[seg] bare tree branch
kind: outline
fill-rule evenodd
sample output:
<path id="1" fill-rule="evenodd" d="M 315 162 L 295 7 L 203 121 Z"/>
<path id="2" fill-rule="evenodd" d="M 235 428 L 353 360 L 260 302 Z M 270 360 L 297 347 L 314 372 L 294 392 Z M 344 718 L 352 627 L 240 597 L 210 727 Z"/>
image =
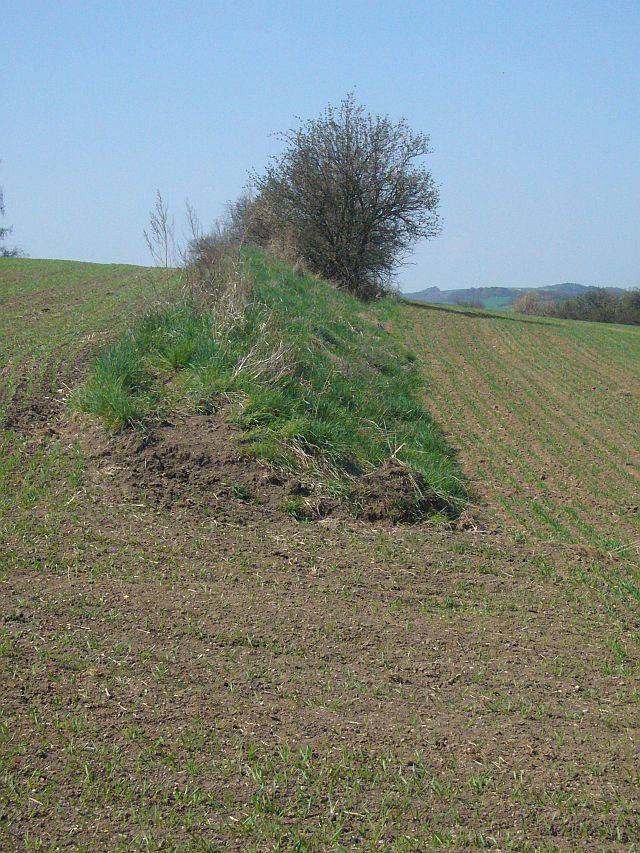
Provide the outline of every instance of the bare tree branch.
<path id="1" fill-rule="evenodd" d="M 175 253 L 175 229 L 173 220 L 169 218 L 168 206 L 158 189 L 154 207 L 149 216 L 149 230 L 144 232 L 146 242 L 152 257 L 156 265 L 168 269 L 176 263 Z"/>

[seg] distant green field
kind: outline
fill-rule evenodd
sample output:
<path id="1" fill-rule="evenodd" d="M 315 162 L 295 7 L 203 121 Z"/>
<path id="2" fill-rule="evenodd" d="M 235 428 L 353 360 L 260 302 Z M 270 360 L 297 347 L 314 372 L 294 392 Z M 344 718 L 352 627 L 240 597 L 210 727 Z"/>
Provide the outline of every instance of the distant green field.
<path id="1" fill-rule="evenodd" d="M 490 310 L 507 309 L 513 306 L 513 300 L 509 297 L 490 297 L 483 300 L 484 308 Z"/>

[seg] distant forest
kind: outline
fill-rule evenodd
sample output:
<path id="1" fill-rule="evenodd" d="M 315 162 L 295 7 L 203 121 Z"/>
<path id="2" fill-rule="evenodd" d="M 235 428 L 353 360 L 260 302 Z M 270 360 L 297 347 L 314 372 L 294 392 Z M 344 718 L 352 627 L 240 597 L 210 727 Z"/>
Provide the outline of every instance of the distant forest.
<path id="1" fill-rule="evenodd" d="M 447 304 L 486 309 L 513 309 L 527 294 L 535 294 L 535 303 L 533 298 L 530 305 L 573 302 L 589 295 L 589 305 L 595 298 L 599 305 L 603 302 L 603 293 L 609 297 L 624 298 L 628 291 L 615 287 L 599 288 L 569 282 L 536 288 L 482 287 L 452 290 L 442 290 L 436 286 L 414 293 L 402 294 L 407 298 L 437 304 Z M 593 294 L 599 294 L 596 298 Z"/>
<path id="2" fill-rule="evenodd" d="M 640 289 L 613 293 L 603 288 L 593 288 L 573 299 L 565 300 L 549 299 L 544 297 L 537 291 L 531 291 L 521 296 L 515 306 L 515 310 L 528 314 L 586 321 L 635 325 L 640 325 Z"/>

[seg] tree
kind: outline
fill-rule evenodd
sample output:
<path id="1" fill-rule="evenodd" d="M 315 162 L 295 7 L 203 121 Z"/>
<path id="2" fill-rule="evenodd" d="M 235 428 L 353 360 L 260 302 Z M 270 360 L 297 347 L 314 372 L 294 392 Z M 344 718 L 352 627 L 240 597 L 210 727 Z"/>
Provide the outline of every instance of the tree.
<path id="1" fill-rule="evenodd" d="M 515 306 L 515 310 L 527 314 L 573 320 L 640 325 L 640 289 L 632 290 L 619 295 L 609 292 L 604 288 L 592 288 L 572 300 L 551 300 L 543 298 L 539 292 L 535 291 L 528 292 L 519 298 Z"/>
<path id="2" fill-rule="evenodd" d="M 454 304 L 460 307 L 475 309 L 484 309 L 484 304 L 482 298 L 470 298 L 458 297 L 454 300 Z"/>
<path id="3" fill-rule="evenodd" d="M 5 245 L 6 238 L 12 233 L 12 227 L 0 227 L 0 257 L 21 257 L 24 253 L 16 247 L 11 248 Z M 5 211 L 4 200 L 2 187 L 0 187 L 0 216 L 5 216 Z"/>
<path id="4" fill-rule="evenodd" d="M 285 145 L 284 152 L 272 160 L 262 176 L 253 176 L 257 192 L 255 207 L 260 213 L 260 221 L 287 233 L 301 259 L 313 270 L 363 298 L 375 297 L 387 291 L 394 276 L 417 239 L 433 237 L 440 233 L 440 222 L 436 211 L 439 201 L 438 189 L 431 174 L 424 165 L 424 157 L 431 152 L 427 134 L 412 132 L 404 119 L 394 124 L 388 116 L 370 115 L 350 94 L 335 108 L 329 105 L 317 119 L 309 120 L 281 135 Z"/>
<path id="5" fill-rule="evenodd" d="M 6 237 L 10 234 L 12 229 L 9 227 L 0 227 L 0 243 L 4 243 Z M 3 193 L 2 187 L 0 187 L 0 215 L 3 216 L 5 215 L 5 211 Z M 4 247 L 2 247 L 3 251 L 4 253 Z"/>
<path id="6" fill-rule="evenodd" d="M 628 324 L 640 325 L 640 289 L 635 289 L 623 294 L 620 298 L 618 311 L 616 322 Z"/>
<path id="7" fill-rule="evenodd" d="M 514 307 L 516 311 L 524 314 L 542 316 L 545 314 L 545 300 L 539 292 L 535 291 L 525 291 L 518 299 Z"/>

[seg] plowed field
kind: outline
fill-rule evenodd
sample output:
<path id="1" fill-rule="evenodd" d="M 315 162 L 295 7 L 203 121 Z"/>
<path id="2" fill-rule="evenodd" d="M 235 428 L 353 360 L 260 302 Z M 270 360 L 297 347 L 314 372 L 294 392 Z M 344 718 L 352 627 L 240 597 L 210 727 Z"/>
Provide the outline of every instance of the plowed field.
<path id="1" fill-rule="evenodd" d="M 505 527 L 528 537 L 639 552 L 640 540 L 640 328 L 534 318 L 413 305 L 405 309 L 401 334 L 409 340 L 419 357 L 429 388 L 429 405 L 462 459 L 479 499 Z"/>
<path id="2" fill-rule="evenodd" d="M 404 850 L 493 848 L 503 850 L 637 850 L 640 843 L 640 625 L 638 583 L 638 388 L 640 335 L 638 331 L 406 306 L 395 330 L 409 339 L 428 379 L 430 406 L 460 454 L 477 500 L 457 525 L 430 522 L 398 526 L 336 518 L 299 522 L 231 484 L 215 503 L 159 501 L 121 452 L 114 456 L 98 424 L 67 412 L 63 402 L 95 346 L 118 332 L 150 293 L 145 270 L 54 262 L 0 262 L 0 369 L 3 377 L 0 446 L 0 845 L 3 850 Z"/>

